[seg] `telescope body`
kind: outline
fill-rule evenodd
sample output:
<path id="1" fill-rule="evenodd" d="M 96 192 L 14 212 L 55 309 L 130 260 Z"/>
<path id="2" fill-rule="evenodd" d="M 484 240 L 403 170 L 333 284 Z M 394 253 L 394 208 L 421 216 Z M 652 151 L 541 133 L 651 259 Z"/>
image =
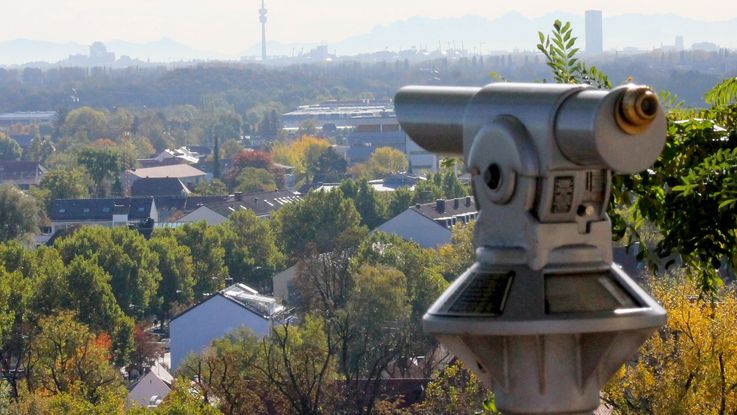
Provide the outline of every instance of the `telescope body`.
<path id="1" fill-rule="evenodd" d="M 579 85 L 496 83 L 480 88 L 432 87 L 403 87 L 395 97 L 395 111 L 403 129 L 419 146 L 438 154 L 463 157 L 479 210 L 475 231 L 476 263 L 452 283 L 423 317 L 423 329 L 434 336 L 495 392 L 498 407 L 504 414 L 589 414 L 598 407 L 600 388 L 656 328 L 665 324 L 666 312 L 612 261 L 611 225 L 607 215 L 613 174 L 638 172 L 649 167 L 659 156 L 666 138 L 666 118 L 656 96 L 647 87 L 627 85 L 608 91 Z"/>

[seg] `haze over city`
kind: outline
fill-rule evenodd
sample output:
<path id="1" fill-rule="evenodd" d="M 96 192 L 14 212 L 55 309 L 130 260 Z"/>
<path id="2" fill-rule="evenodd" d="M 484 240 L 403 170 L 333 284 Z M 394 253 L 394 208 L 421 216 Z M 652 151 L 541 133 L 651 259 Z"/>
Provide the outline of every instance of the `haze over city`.
<path id="1" fill-rule="evenodd" d="M 276 45 L 287 44 L 282 53 L 300 46 L 322 44 L 345 46 L 339 43 L 363 35 L 370 35 L 392 26 L 412 30 L 411 19 L 419 17 L 438 20 L 458 29 L 458 33 L 447 33 L 447 42 L 475 43 L 480 40 L 462 33 L 467 18 L 475 17 L 492 21 L 510 15 L 518 19 L 532 19 L 540 30 L 549 25 L 553 15 L 582 20 L 585 9 L 601 9 L 604 15 L 605 49 L 631 46 L 651 48 L 674 38 L 679 33 L 666 33 L 660 22 L 666 17 L 675 21 L 672 25 L 683 27 L 684 22 L 724 22 L 713 29 L 718 32 L 705 34 L 719 39 L 686 37 L 687 42 L 712 41 L 724 47 L 735 48 L 734 38 L 720 28 L 735 25 L 731 20 L 737 18 L 737 3 L 724 1 L 698 2 L 679 1 L 617 2 L 567 0 L 558 2 L 530 1 L 503 4 L 463 0 L 452 3 L 438 0 L 397 2 L 376 0 L 369 7 L 355 1 L 338 2 L 323 0 L 309 1 L 280 0 L 265 2 L 268 13 L 267 40 Z M 95 41 L 108 42 L 118 40 L 136 43 L 154 42 L 165 38 L 190 47 L 194 58 L 235 59 L 254 52 L 253 47 L 260 42 L 259 1 L 216 0 L 207 2 L 162 0 L 158 1 L 132 0 L 124 3 L 83 0 L 56 2 L 45 0 L 28 0 L 4 11 L 3 24 L 0 28 L 0 42 L 23 39 L 80 45 L 88 45 Z M 629 14 L 648 15 L 662 15 L 656 27 L 631 27 L 625 32 L 607 24 L 607 20 Z M 440 40 L 428 39 L 430 45 L 419 45 L 411 40 L 372 45 L 380 50 L 427 46 L 436 49 Z M 534 37 L 527 42 L 511 37 L 503 40 L 510 44 L 509 51 L 515 48 L 534 49 Z M 497 45 L 500 39 L 489 39 L 486 45 L 478 45 L 479 49 L 500 49 Z M 341 49 L 338 53 L 348 54 L 366 51 L 356 46 L 355 50 Z M 0 56 L 0 64 L 9 64 L 12 59 L 8 56 Z"/>

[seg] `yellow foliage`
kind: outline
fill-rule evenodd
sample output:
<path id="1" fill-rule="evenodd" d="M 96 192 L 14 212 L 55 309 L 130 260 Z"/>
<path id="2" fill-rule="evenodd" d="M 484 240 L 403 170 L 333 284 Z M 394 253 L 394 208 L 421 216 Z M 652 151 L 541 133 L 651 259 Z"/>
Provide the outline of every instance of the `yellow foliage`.
<path id="1" fill-rule="evenodd" d="M 669 278 L 651 285 L 652 293 L 668 311 L 668 321 L 666 326 L 650 338 L 641 349 L 636 361 L 624 366 L 604 390 L 603 397 L 619 414 L 732 414 L 737 412 L 737 294 L 733 288 L 723 290 L 715 301 L 700 298 L 696 285 L 684 279 Z"/>
<path id="2" fill-rule="evenodd" d="M 380 147 L 375 150 L 366 164 L 364 174 L 368 175 L 367 179 L 372 179 L 385 177 L 392 174 L 406 171 L 408 167 L 408 162 L 404 153 L 391 147 Z"/>
<path id="3" fill-rule="evenodd" d="M 272 149 L 272 155 L 275 162 L 292 166 L 298 174 L 302 175 L 306 173 L 309 166 L 315 163 L 322 152 L 331 146 L 330 142 L 324 139 L 312 136 L 302 136 L 302 137 L 288 144 L 275 144 Z"/>

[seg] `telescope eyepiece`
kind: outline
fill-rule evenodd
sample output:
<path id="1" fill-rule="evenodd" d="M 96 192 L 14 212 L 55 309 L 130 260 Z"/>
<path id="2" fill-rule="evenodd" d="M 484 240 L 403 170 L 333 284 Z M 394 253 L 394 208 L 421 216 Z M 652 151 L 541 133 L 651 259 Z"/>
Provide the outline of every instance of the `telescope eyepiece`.
<path id="1" fill-rule="evenodd" d="M 650 88 L 642 86 L 629 86 L 623 93 L 616 110 L 615 116 L 618 126 L 626 133 L 630 135 L 635 135 L 644 132 L 651 124 L 658 114 L 659 102 L 657 97 Z"/>

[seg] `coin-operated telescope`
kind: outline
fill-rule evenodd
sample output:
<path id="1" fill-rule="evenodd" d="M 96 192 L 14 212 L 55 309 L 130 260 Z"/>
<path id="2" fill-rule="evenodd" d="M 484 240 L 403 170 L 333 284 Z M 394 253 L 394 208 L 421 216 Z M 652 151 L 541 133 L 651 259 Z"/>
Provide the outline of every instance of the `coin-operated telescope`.
<path id="1" fill-rule="evenodd" d="M 589 414 L 598 407 L 600 389 L 609 378 L 666 319 L 666 312 L 612 261 L 611 227 L 607 212 L 613 173 L 636 173 L 651 166 L 661 152 L 666 138 L 666 118 L 655 94 L 647 87 L 628 85 L 605 91 L 579 85 L 497 83 L 481 88 L 431 87 L 404 87 L 395 96 L 395 110 L 402 128 L 419 146 L 439 154 L 464 157 L 466 170 L 470 172 L 479 212 L 475 230 L 476 262 L 447 289 L 423 316 L 423 329 L 437 338 L 496 393 L 497 406 L 504 414 Z"/>

